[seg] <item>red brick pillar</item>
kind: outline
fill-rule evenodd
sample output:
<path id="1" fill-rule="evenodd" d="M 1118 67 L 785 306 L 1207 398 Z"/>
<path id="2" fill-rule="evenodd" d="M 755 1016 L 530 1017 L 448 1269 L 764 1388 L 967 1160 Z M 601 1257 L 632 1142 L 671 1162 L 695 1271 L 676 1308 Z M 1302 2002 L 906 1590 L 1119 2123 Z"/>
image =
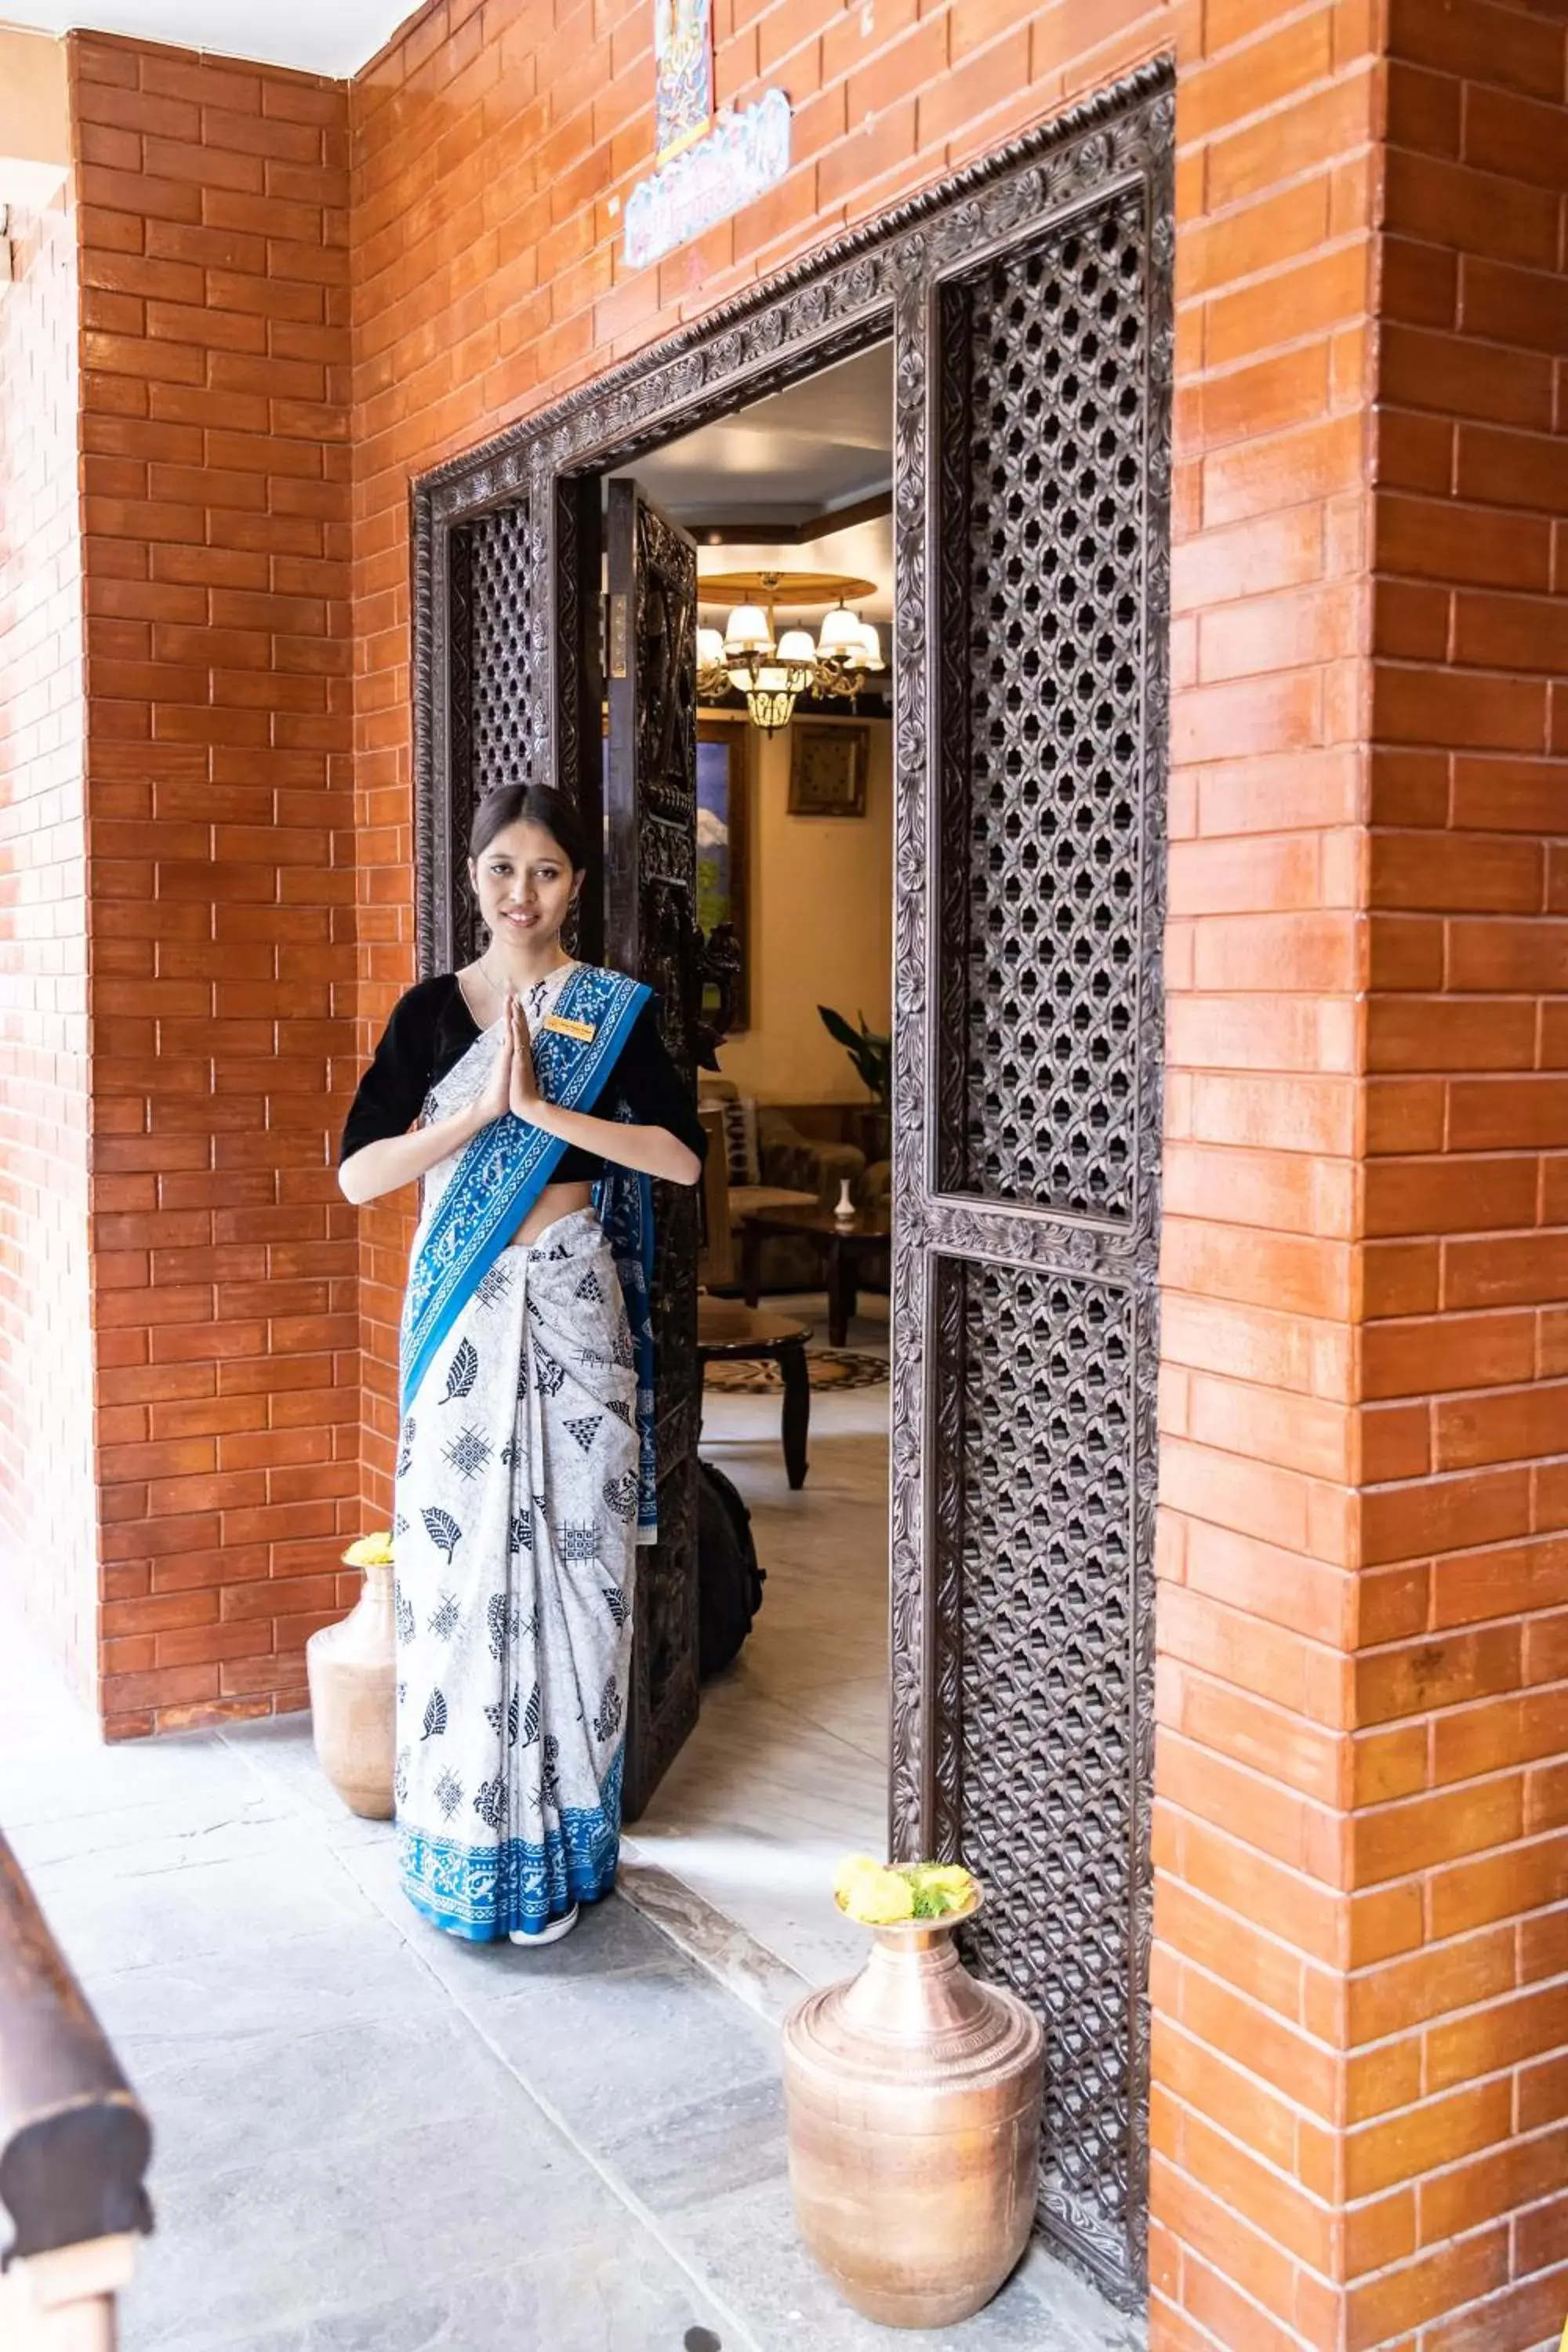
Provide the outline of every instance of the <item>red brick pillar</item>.
<path id="1" fill-rule="evenodd" d="M 1344 2011 L 1347 2236 L 1362 2256 L 1351 2276 L 1351 2342 L 1384 2345 L 1423 2321 L 1422 2352 L 1508 2352 L 1558 2340 L 1568 2305 L 1568 29 L 1563 7 L 1449 3 L 1393 8 L 1389 48 L 1367 891 L 1369 940 L 1359 1396 L 1363 1465 L 1353 1691 L 1357 1809 L 1347 1853 L 1352 1928 Z"/>
<path id="2" fill-rule="evenodd" d="M 303 1703 L 303 1641 L 353 1594 L 338 1556 L 359 1520 L 357 1233 L 331 1167 L 342 1088 L 354 1065 L 354 807 L 351 782 L 346 89 L 317 78 L 81 35 L 70 46 L 82 287 L 80 423 L 87 618 L 87 767 L 90 845 L 94 1300 L 102 1576 L 99 1699 L 110 1736 L 123 1737 Z"/>
<path id="3" fill-rule="evenodd" d="M 1169 1039 L 1163 1291 L 1152 2146 L 1152 2342 L 1163 2352 L 1338 2346 L 1344 2261 L 1341 2152 L 1352 1756 L 1349 1680 L 1356 1608 L 1355 1223 L 1362 1129 L 1358 1003 L 1365 923 L 1360 908 L 1371 513 L 1369 486 L 1379 68 L 1365 12 L 1332 7 L 1280 16 L 1234 1 L 1205 11 L 1206 53 L 1178 85 L 1177 379 Z"/>
<path id="4" fill-rule="evenodd" d="M 1568 2299 L 1565 1933 L 1568 1600 L 1568 730 L 1559 675 L 1568 665 L 1568 543 L 1565 28 L 1561 6 L 1425 0 L 1304 14 L 1184 79 L 1175 728 L 1164 1343 L 1152 2341 L 1157 2347 L 1515 2352 L 1557 2341 Z M 1271 171 L 1255 127 L 1215 135 L 1205 95 L 1241 70 L 1274 135 Z M 1271 84 L 1267 60 L 1316 27 L 1334 58 L 1333 84 Z"/>

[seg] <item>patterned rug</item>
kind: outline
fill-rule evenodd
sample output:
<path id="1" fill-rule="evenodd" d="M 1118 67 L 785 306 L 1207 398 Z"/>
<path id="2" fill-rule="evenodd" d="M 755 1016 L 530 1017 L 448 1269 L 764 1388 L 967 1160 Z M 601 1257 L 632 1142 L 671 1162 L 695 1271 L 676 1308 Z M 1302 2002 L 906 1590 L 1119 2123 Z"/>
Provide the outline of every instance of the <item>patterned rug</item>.
<path id="1" fill-rule="evenodd" d="M 810 1384 L 814 1390 L 861 1389 L 886 1384 L 889 1377 L 888 1360 L 862 1352 L 827 1348 L 806 1354 Z M 744 1393 L 762 1393 L 782 1388 L 782 1373 L 774 1362 L 716 1361 L 710 1363 L 703 1378 L 709 1390 Z"/>

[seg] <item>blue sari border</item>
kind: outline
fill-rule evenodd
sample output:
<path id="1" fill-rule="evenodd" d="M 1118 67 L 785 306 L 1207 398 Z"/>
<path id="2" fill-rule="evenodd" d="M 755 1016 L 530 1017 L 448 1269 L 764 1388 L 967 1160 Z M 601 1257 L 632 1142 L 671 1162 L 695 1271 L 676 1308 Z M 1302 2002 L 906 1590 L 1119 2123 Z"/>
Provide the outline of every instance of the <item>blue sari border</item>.
<path id="1" fill-rule="evenodd" d="M 416 1910 L 446 1932 L 473 1942 L 494 1941 L 514 1933 L 536 1934 L 576 1904 L 597 1901 L 613 1890 L 617 1868 L 625 1745 L 617 1750 L 604 1781 L 599 1807 L 570 1808 L 561 1812 L 559 1832 L 547 1830 L 541 1840 L 509 1838 L 497 1844 L 477 1847 L 406 1830 L 399 1832 L 399 1859 L 404 1893 Z"/>

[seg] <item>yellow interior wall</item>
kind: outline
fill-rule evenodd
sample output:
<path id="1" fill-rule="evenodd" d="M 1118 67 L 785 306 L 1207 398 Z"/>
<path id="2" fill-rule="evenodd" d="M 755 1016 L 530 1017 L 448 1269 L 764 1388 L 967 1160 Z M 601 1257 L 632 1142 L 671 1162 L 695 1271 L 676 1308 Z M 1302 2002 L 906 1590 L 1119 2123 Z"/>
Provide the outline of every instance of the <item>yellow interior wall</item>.
<path id="1" fill-rule="evenodd" d="M 788 814 L 790 729 L 767 739 L 753 730 L 749 838 L 751 1024 L 719 1050 L 722 1072 L 760 1102 L 867 1104 L 871 1100 L 843 1049 L 832 1041 L 816 1013 L 819 1003 L 837 1008 L 853 1024 L 862 1012 L 870 1026 L 887 1032 L 890 1023 L 892 930 L 892 752 L 890 722 L 874 719 L 869 724 L 867 809 L 864 818 L 808 818 Z"/>

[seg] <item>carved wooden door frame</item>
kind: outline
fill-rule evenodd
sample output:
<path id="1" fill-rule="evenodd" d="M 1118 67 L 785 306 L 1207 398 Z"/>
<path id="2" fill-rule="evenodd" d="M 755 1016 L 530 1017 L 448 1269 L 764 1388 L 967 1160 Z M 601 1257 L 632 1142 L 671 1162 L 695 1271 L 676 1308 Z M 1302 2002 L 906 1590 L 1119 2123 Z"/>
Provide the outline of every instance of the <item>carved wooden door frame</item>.
<path id="1" fill-rule="evenodd" d="M 608 961 L 654 987 L 666 1045 L 686 1084 L 695 1080 L 699 987 L 696 976 L 697 551 L 692 538 L 653 504 L 635 480 L 624 476 L 612 482 L 607 517 L 608 659 L 604 915 Z M 623 1789 L 626 1820 L 636 1822 L 699 1718 L 700 1644 L 696 1471 L 702 1381 L 697 1357 L 697 1198 L 693 1191 L 656 1187 L 653 1311 L 658 1368 L 656 1430 L 658 1536 L 657 1545 L 639 1554 L 635 1582 L 635 1623 Z"/>
<path id="2" fill-rule="evenodd" d="M 598 591 L 597 477 L 890 335 L 895 357 L 895 1022 L 892 1500 L 891 1850 L 947 1853 L 976 1834 L 965 1797 L 964 1689 L 966 1330 L 979 1331 L 966 1283 L 1026 1298 L 1037 1328 L 1083 1285 L 1111 1304 L 1127 1396 L 1120 1609 L 1126 1670 L 1098 1768 L 1125 1770 L 1123 1850 L 1104 1859 L 1120 1912 L 1085 1960 L 1087 1984 L 1029 1929 L 1035 1959 L 983 1943 L 981 1959 L 1005 1975 L 1054 1970 L 1033 1988 L 1068 2053 L 1097 2034 L 1115 2047 L 1116 2081 L 1057 2082 L 1041 2168 L 1042 2231 L 1121 2301 L 1142 2294 L 1146 2250 L 1156 1296 L 1166 734 L 1174 73 L 1160 60 L 412 485 L 417 936 L 420 973 L 448 967 L 463 949 L 462 851 L 475 792 L 514 777 L 557 781 L 596 819 L 599 804 L 598 681 L 584 674 L 583 600 Z M 953 942 L 966 936 L 965 877 L 984 848 L 962 803 L 969 688 L 954 669 L 954 629 L 973 624 L 972 551 L 942 527 L 963 504 L 964 311 L 943 289 L 981 284 L 986 268 L 1119 210 L 1139 237 L 1140 451 L 1127 507 L 1142 536 L 1137 593 L 1136 854 L 1128 865 L 1142 1045 L 1126 1118 L 1133 1181 L 1107 1210 L 1071 1195 L 1066 1210 L 988 1192 L 974 1166 L 976 1114 L 942 1056 L 940 1012 L 954 987 Z M 984 1799 L 987 1840 L 1001 1854 L 1011 1833 L 1026 1866 L 1056 1797 L 1042 1782 Z M 497 534 L 516 552 L 513 591 L 495 592 Z M 1065 1471 L 1061 1508 L 1086 1524 Z"/>

